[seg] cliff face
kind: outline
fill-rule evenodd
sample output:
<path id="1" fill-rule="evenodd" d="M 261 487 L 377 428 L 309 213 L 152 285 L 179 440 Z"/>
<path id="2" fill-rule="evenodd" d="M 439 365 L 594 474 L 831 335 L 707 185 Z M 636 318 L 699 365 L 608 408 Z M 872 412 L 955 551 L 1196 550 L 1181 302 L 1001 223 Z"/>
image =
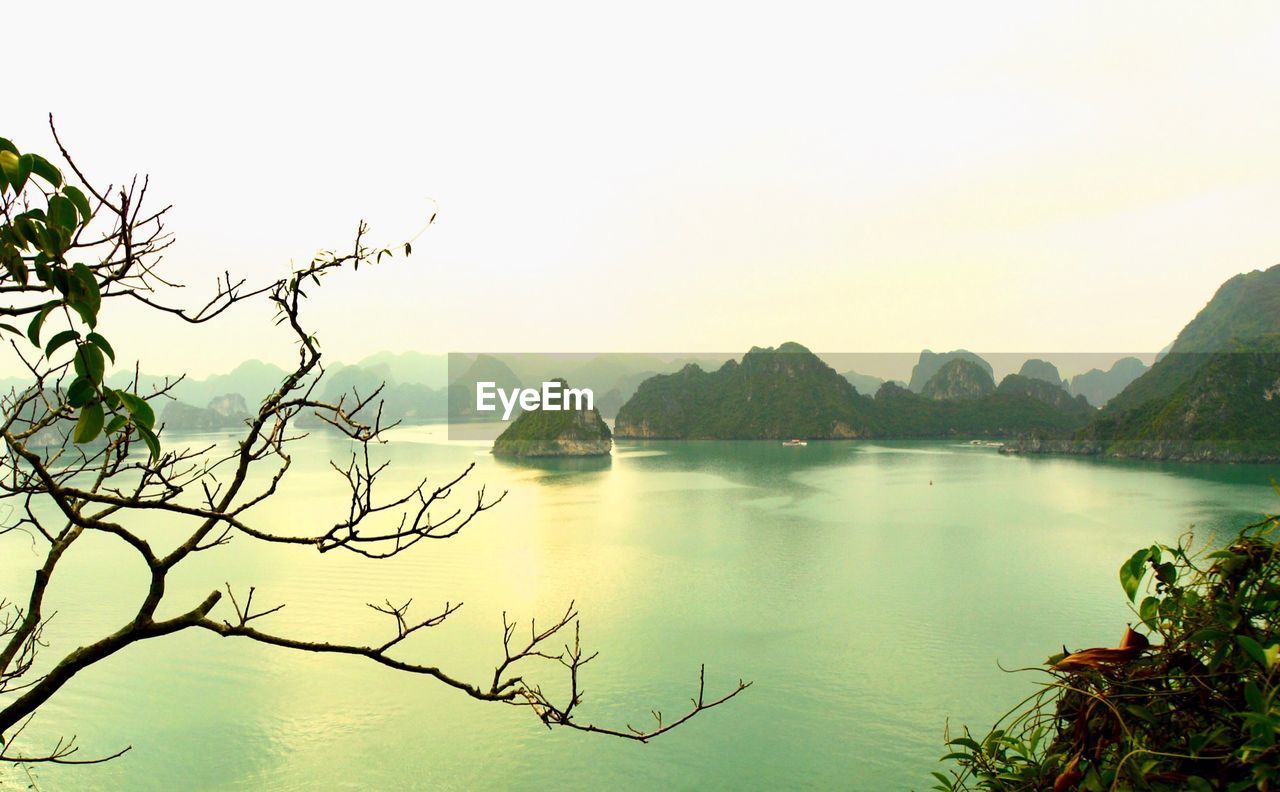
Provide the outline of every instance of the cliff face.
<path id="1" fill-rule="evenodd" d="M 944 364 L 928 381 L 921 390 L 921 395 L 927 398 L 944 401 L 981 399 L 994 393 L 996 388 L 990 372 L 968 358 L 955 358 Z"/>
<path id="2" fill-rule="evenodd" d="M 927 349 L 922 351 L 917 363 L 913 368 L 908 389 L 917 393 L 923 392 L 925 386 L 945 365 L 953 360 L 960 359 L 967 360 L 977 365 L 984 370 L 988 378 L 994 382 L 994 373 L 990 364 L 978 355 L 963 349 L 944 353 L 935 353 Z"/>
<path id="3" fill-rule="evenodd" d="M 551 410 L 538 409 L 524 412 L 509 425 L 495 441 L 492 451 L 494 455 L 508 457 L 583 457 L 609 455 L 612 445 L 612 434 L 596 408 L 589 411 Z"/>

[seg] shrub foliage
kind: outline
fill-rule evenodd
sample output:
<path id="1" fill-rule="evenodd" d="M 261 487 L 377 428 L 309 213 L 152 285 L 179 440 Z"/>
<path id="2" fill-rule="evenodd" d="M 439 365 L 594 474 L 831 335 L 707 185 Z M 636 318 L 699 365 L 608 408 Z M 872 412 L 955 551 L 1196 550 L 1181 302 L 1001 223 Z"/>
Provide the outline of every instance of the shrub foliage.
<path id="1" fill-rule="evenodd" d="M 1064 651 L 1047 660 L 1048 681 L 979 739 L 968 731 L 948 741 L 950 773 L 934 772 L 938 790 L 1267 790 L 1280 788 L 1280 625 L 1280 554 L 1277 546 L 1280 518 L 1271 517 L 1243 529 L 1225 549 L 1193 551 L 1190 533 L 1173 546 L 1158 544 L 1138 550 L 1120 567 L 1120 582 L 1135 611 L 1136 621 L 1117 647 Z"/>

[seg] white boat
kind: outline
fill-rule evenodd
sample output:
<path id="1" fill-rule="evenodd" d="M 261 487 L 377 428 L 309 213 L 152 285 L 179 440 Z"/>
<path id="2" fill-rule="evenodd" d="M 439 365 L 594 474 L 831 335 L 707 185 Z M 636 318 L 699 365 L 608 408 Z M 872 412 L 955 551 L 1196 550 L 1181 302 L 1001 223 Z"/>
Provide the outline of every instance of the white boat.
<path id="1" fill-rule="evenodd" d="M 782 443 L 783 446 L 791 447 L 792 446 L 807 446 L 807 442 L 803 440 L 797 439 L 792 439 Z"/>

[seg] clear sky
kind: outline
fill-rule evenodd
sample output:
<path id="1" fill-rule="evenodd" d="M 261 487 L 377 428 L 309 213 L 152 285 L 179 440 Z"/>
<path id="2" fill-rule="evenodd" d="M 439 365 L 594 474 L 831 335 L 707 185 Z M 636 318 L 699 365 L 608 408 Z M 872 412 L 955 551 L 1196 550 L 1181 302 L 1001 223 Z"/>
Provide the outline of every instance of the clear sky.
<path id="1" fill-rule="evenodd" d="M 793 339 L 817 350 L 1143 351 L 1162 348 L 1228 276 L 1280 262 L 1280 3 L 1091 3 L 431 3 L 14 3 L 3 10 L 7 76 L 0 133 L 26 150 L 51 151 L 48 111 L 81 163 L 104 181 L 150 172 L 155 202 L 174 203 L 169 274 L 190 284 L 185 299 L 195 305 L 222 269 L 256 280 L 273 277 L 320 248 L 343 245 L 361 217 L 388 243 L 411 236 L 437 206 L 438 223 L 417 241 L 415 256 L 330 282 L 309 314 L 330 355 L 350 361 L 377 350 L 632 351 L 739 350 Z M 240 309 L 217 327 L 194 330 L 117 309 L 103 311 L 114 342 L 154 372 L 216 373 L 249 356 L 287 362 L 288 346 L 262 306 Z"/>

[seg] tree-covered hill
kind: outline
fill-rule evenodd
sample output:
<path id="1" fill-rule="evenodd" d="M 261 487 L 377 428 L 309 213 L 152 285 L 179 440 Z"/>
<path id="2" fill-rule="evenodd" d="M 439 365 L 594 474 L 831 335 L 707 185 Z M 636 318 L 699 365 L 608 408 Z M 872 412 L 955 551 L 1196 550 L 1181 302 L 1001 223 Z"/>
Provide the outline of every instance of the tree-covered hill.
<path id="1" fill-rule="evenodd" d="M 692 363 L 674 374 L 655 376 L 643 382 L 629 401 L 618 412 L 614 429 L 618 437 L 698 439 L 736 439 L 851 438 L 865 436 L 871 423 L 865 409 L 870 400 L 858 395 L 850 383 L 801 344 L 790 342 L 775 348 L 752 348 L 739 362 L 730 360 L 711 373 Z"/>
<path id="2" fill-rule="evenodd" d="M 857 393 L 847 380 L 798 343 L 789 343 L 774 349 L 753 348 L 739 363 L 731 360 L 712 373 L 691 365 L 674 374 L 653 377 L 641 384 L 634 397 L 618 412 L 615 435 L 625 438 L 712 439 L 791 439 L 974 437 L 1010 438 L 1032 430 L 1068 431 L 1082 426 L 1094 412 L 1086 403 L 1047 383 L 1013 375 L 996 388 L 985 369 L 966 357 L 952 358 L 937 370 L 922 395 L 893 383 L 882 384 L 873 399 Z"/>
<path id="3" fill-rule="evenodd" d="M 1266 270 L 1239 275 L 1225 282 L 1202 311 L 1183 329 L 1167 354 L 1108 403 L 1089 424 L 1073 434 L 1033 433 L 1019 440 L 1018 450 L 1036 453 L 1072 453 L 1155 459 L 1214 461 L 1271 461 L 1280 459 L 1280 265 Z"/>
<path id="4" fill-rule="evenodd" d="M 506 428 L 495 441 L 492 451 L 496 456 L 525 457 L 600 456 L 611 453 L 612 433 L 596 408 L 588 410 L 553 410 L 537 409 L 525 411 Z M 568 387 L 564 380 L 559 379 L 562 390 Z"/>

